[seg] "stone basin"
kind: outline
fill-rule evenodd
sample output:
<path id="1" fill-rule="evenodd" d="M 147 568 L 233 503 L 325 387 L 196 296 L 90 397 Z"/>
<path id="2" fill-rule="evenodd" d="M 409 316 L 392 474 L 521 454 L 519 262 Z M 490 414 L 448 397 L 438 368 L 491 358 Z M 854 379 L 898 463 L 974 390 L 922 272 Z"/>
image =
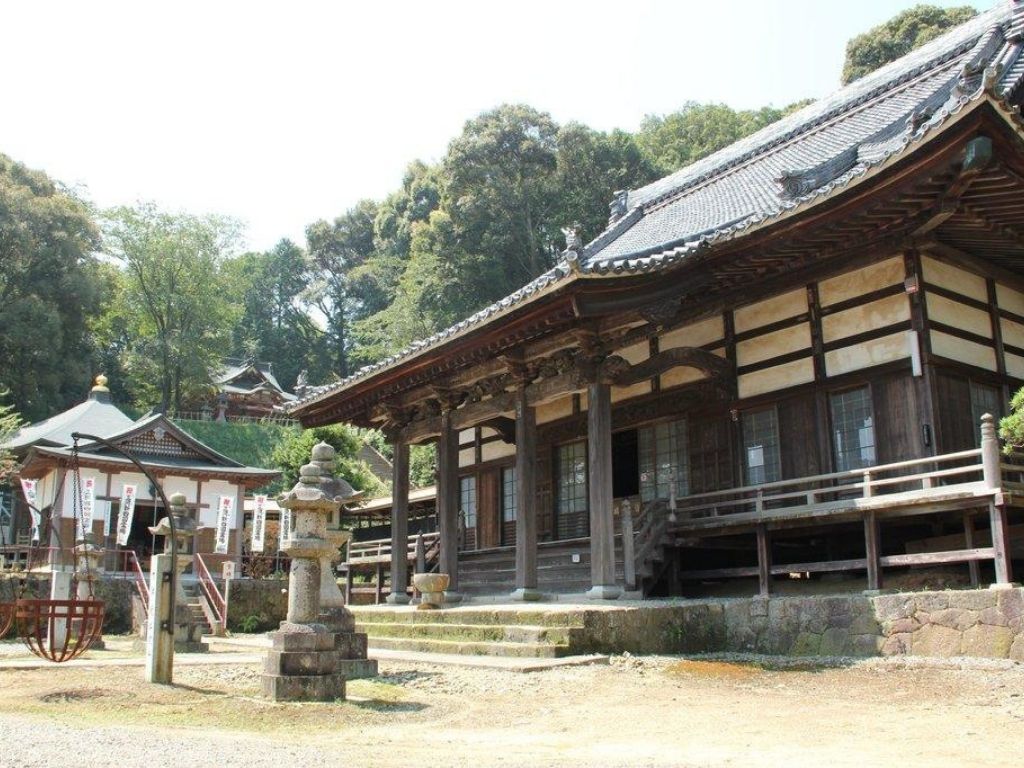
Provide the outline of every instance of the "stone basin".
<path id="1" fill-rule="evenodd" d="M 448 574 L 442 573 L 419 573 L 413 575 L 413 585 L 422 593 L 433 593 L 444 592 L 448 587 L 450 578 Z"/>

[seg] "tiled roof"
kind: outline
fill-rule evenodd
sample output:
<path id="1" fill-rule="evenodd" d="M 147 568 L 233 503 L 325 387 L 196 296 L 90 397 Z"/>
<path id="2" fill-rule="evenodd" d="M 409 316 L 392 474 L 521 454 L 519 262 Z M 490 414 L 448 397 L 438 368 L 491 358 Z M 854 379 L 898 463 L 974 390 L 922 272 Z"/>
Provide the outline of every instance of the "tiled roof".
<path id="1" fill-rule="evenodd" d="M 579 277 L 630 274 L 670 268 L 694 252 L 718 240 L 739 235 L 803 205 L 822 199 L 879 165 L 895 158 L 987 91 L 984 84 L 1000 98 L 1014 94 L 1024 81 L 1024 59 L 1021 38 L 1024 33 L 1024 0 L 1009 0 L 898 60 L 710 156 L 625 196 L 622 216 L 586 246 L 576 270 L 564 261 L 511 295 L 456 324 L 341 381 L 309 390 L 304 398 L 288 406 L 293 412 L 449 341 Z M 984 83 L 984 70 L 992 65 L 1001 68 L 994 84 Z"/>
<path id="2" fill-rule="evenodd" d="M 70 409 L 45 420 L 23 428 L 3 447 L 12 451 L 21 451 L 34 445 L 67 446 L 73 442 L 71 435 L 76 432 L 105 436 L 124 430 L 133 424 L 133 420 L 106 399 L 102 400 L 92 397 Z"/>

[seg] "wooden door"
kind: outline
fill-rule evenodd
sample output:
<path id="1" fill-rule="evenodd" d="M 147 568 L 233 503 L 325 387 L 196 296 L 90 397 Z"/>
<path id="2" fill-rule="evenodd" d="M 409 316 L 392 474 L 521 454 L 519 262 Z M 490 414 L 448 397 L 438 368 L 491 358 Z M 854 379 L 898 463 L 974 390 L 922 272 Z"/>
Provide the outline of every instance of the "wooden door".
<path id="1" fill-rule="evenodd" d="M 479 475 L 478 496 L 478 548 L 487 548 L 501 546 L 500 497 L 500 471 L 497 467 L 484 471 Z"/>
<path id="2" fill-rule="evenodd" d="M 688 434 L 690 466 L 690 493 L 695 494 L 731 488 L 734 484 L 733 475 L 733 455 L 731 441 L 731 425 L 727 418 L 691 420 L 688 425 Z"/>

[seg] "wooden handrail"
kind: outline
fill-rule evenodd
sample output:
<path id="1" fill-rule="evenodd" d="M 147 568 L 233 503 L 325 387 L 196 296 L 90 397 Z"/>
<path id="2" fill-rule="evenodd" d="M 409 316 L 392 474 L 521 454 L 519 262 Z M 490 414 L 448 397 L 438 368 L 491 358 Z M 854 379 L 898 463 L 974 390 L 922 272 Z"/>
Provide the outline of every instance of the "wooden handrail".
<path id="1" fill-rule="evenodd" d="M 149 602 L 150 598 L 148 585 L 136 554 L 133 550 L 126 550 L 125 558 L 128 565 L 130 566 L 135 577 L 133 581 L 142 603 L 144 617 L 148 617 Z"/>
<path id="2" fill-rule="evenodd" d="M 195 554 L 194 561 L 196 574 L 199 578 L 199 582 L 208 604 L 213 611 L 222 628 L 226 628 L 227 608 L 226 601 L 213 579 L 203 559 L 201 554 Z"/>

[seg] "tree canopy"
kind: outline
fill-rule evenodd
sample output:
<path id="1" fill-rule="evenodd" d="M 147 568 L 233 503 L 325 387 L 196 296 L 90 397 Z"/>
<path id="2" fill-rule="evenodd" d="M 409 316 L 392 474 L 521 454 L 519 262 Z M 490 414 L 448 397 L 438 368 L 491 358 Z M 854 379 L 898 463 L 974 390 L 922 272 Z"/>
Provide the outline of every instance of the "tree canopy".
<path id="1" fill-rule="evenodd" d="M 886 22 L 850 40 L 847 45 L 845 62 L 842 73 L 842 84 L 848 84 L 901 57 L 976 15 L 977 11 L 969 6 L 946 8 L 921 4 L 900 13 Z"/>

